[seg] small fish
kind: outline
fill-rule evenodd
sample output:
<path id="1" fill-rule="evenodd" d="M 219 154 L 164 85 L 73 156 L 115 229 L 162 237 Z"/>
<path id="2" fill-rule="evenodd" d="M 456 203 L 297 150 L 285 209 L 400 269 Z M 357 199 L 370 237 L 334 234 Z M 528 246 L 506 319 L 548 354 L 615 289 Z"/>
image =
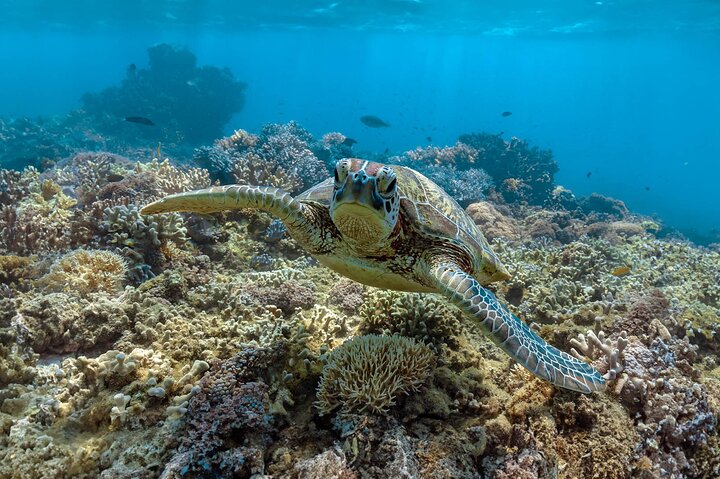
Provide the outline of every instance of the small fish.
<path id="1" fill-rule="evenodd" d="M 590 172 L 589 170 L 586 175 L 586 178 L 590 178 L 592 174 L 591 170 Z"/>
<path id="2" fill-rule="evenodd" d="M 108 182 L 118 182 L 124 179 L 124 176 L 120 174 L 114 173 L 109 173 L 106 178 Z"/>
<path id="3" fill-rule="evenodd" d="M 360 121 L 367 126 L 371 128 L 377 128 L 390 127 L 390 124 L 376 116 L 370 115 L 367 115 L 360 117 Z"/>
<path id="4" fill-rule="evenodd" d="M 157 147 L 156 149 L 157 159 L 162 159 L 162 153 L 161 142 L 159 142 Z"/>
<path id="5" fill-rule="evenodd" d="M 646 191 L 650 191 L 650 187 L 648 186 L 646 186 L 645 189 Z"/>
<path id="6" fill-rule="evenodd" d="M 432 142 L 432 138 L 431 136 L 427 136 L 426 139 L 428 142 Z"/>
<path id="7" fill-rule="evenodd" d="M 352 138 L 346 137 L 342 144 L 346 146 L 351 147 L 358 142 Z"/>
<path id="8" fill-rule="evenodd" d="M 150 119 L 143 117 L 135 116 L 125 117 L 125 121 L 149 126 L 153 126 L 155 125 Z"/>
<path id="9" fill-rule="evenodd" d="M 617 277 L 621 277 L 629 274 L 631 270 L 630 266 L 624 265 L 626 266 L 622 266 L 614 268 L 611 272 L 611 274 Z"/>
<path id="10" fill-rule="evenodd" d="M 507 117 L 512 115 L 512 112 L 508 111 L 503 111 L 505 112 L 502 112 L 501 116 L 503 117 Z"/>

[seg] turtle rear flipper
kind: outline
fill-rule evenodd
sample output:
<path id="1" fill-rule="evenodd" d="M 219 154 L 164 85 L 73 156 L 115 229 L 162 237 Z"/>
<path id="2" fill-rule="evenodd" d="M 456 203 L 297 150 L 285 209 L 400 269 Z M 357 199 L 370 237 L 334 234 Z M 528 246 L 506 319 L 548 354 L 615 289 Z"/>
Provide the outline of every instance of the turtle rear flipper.
<path id="1" fill-rule="evenodd" d="M 173 194 L 145 206 L 141 209 L 141 214 L 146 215 L 169 212 L 191 212 L 204 214 L 232 210 L 251 208 L 265 211 L 277 217 L 284 222 L 297 225 L 305 220 L 302 213 L 303 205 L 288 193 L 278 188 L 241 185 L 226 185 L 200 190 Z"/>
<path id="2" fill-rule="evenodd" d="M 606 384 L 602 375 L 589 364 L 577 359 L 547 343 L 524 323 L 499 302 L 493 293 L 485 288 L 471 276 L 452 263 L 444 262 L 436 265 L 431 272 L 439 289 L 466 313 L 476 319 L 493 341 L 519 363 L 535 375 L 560 387 L 584 393 L 589 393 L 605 390 Z"/>

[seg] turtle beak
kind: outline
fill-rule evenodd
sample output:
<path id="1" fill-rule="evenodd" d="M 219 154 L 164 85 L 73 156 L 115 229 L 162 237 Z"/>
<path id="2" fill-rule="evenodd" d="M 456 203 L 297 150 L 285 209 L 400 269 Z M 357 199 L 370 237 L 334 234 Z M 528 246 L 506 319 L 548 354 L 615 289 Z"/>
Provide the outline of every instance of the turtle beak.
<path id="1" fill-rule="evenodd" d="M 352 174 L 346 185 L 344 194 L 343 202 L 363 204 L 371 207 L 377 210 L 382 210 L 384 203 L 382 199 L 377 193 L 375 186 L 375 178 L 368 175 L 362 169 Z"/>

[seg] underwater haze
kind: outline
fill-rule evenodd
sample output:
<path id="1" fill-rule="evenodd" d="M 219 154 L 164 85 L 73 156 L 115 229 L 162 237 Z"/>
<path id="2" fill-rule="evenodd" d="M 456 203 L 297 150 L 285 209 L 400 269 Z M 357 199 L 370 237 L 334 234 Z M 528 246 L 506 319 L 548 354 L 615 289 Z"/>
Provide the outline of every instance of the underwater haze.
<path id="1" fill-rule="evenodd" d="M 0 23 L 0 116 L 27 116 L 61 114 L 78 107 L 81 95 L 120 82 L 129 63 L 144 66 L 146 47 L 161 42 L 184 45 L 197 55 L 199 63 L 229 67 L 248 86 L 246 107 L 227 124 L 227 131 L 239 128 L 256 130 L 265 123 L 295 120 L 315 133 L 336 129 L 357 140 L 359 151 L 403 151 L 417 146 L 453 144 L 460 133 L 481 130 L 522 138 L 552 150 L 560 166 L 557 182 L 578 194 L 599 193 L 623 199 L 632 209 L 652 215 L 701 242 L 716 241 L 720 224 L 720 82 L 720 4 L 712 1 L 636 1 L 456 2 L 408 1 L 347 2 L 103 2 L 3 2 Z M 357 120 L 364 114 L 377 115 L 391 124 L 391 128 L 369 129 Z"/>

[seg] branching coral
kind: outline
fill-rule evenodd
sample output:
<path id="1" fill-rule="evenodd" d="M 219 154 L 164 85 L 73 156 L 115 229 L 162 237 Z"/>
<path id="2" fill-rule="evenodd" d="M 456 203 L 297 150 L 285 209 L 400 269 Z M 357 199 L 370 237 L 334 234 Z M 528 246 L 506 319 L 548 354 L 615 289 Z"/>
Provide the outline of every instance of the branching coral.
<path id="1" fill-rule="evenodd" d="M 601 353 L 603 355 L 606 363 L 604 378 L 609 381 L 614 381 L 625 368 L 620 356 L 628 343 L 626 332 L 622 332 L 615 341 L 605 337 L 605 333 L 601 331 L 596 332 L 589 330 L 586 335 L 581 335 L 576 339 L 571 339 L 570 344 L 572 347 L 571 352 L 577 359 L 584 360 L 587 358 L 597 359 Z"/>
<path id="2" fill-rule="evenodd" d="M 50 272 L 41 278 L 39 284 L 52 291 L 75 292 L 82 295 L 98 292 L 112 293 L 117 292 L 122 288 L 127 270 L 126 260 L 119 255 L 110 251 L 75 250 L 60 258 L 51 268 Z"/>
<path id="3" fill-rule="evenodd" d="M 363 320 L 358 330 L 364 334 L 375 334 L 398 335 L 415 339 L 429 346 L 437 352 L 445 346 L 455 346 L 458 337 L 461 333 L 461 313 L 456 309 L 448 305 L 446 301 L 436 295 L 388 292 L 380 290 L 374 290 L 360 307 L 359 314 Z"/>
<path id="4" fill-rule="evenodd" d="M 199 168 L 190 168 L 183 170 L 172 165 L 168 159 L 160 161 L 156 158 L 150 162 L 145 164 L 138 163 L 135 170 L 137 173 L 148 172 L 152 172 L 155 176 L 154 180 L 156 185 L 164 195 L 199 189 L 205 188 L 210 186 L 210 178 L 207 170 Z"/>
<path id="5" fill-rule="evenodd" d="M 435 356 L 429 348 L 411 339 L 395 336 L 366 335 L 351 339 L 332 351 L 324 368 L 318 389 L 316 405 L 321 414 L 329 414 L 340 406 L 341 412 L 351 412 L 385 414 L 396 404 L 399 396 L 409 394 L 419 389 L 431 373 L 435 363 Z"/>
<path id="6" fill-rule="evenodd" d="M 12 170 L 0 169 L 0 205 L 13 205 L 18 203 L 30 194 L 30 187 L 32 183 L 36 182 L 40 173 L 34 167 L 26 167 L 23 172 Z"/>
<path id="7" fill-rule="evenodd" d="M 125 206 L 121 205 L 105 209 L 102 225 L 107 243 L 119 247 L 127 247 L 141 255 L 145 263 L 152 265 L 163 264 L 163 259 L 160 255 L 162 249 L 170 241 L 181 244 L 185 241 L 187 231 L 183 224 L 183 217 L 177 213 L 147 216 L 142 216 L 136 205 Z M 132 269 L 142 268 L 142 264 L 131 264 Z"/>
<path id="8" fill-rule="evenodd" d="M 406 152 L 401 156 L 390 158 L 392 163 L 410 167 L 425 175 L 451 195 L 456 201 L 465 206 L 473 202 L 484 199 L 486 191 L 493 185 L 492 179 L 483 169 L 473 166 L 478 154 L 478 150 L 459 142 L 454 146 L 441 148 L 432 146 L 413 150 Z"/>
<path id="9" fill-rule="evenodd" d="M 541 204 L 548 199 L 554 186 L 554 174 L 559 170 L 550 150 L 542 150 L 537 147 L 532 147 L 524 140 L 514 137 L 507 141 L 502 139 L 500 135 L 482 133 L 464 134 L 459 137 L 460 142 L 478 151 L 477 159 L 473 163 L 474 167 L 483 168 L 497 182 L 499 190 L 507 201 L 523 200 L 536 204 Z"/>
<path id="10" fill-rule="evenodd" d="M 230 137 L 216 141 L 213 147 L 196 150 L 194 160 L 209 169 L 213 178 L 226 182 L 230 180 L 237 183 L 278 187 L 293 193 L 308 188 L 327 178 L 328 174 L 325 164 L 313 153 L 312 147 L 317 144 L 310 133 L 294 122 L 286 124 L 276 124 L 266 125 L 258 137 L 239 129 Z"/>
<path id="11" fill-rule="evenodd" d="M 491 177 L 483 170 L 474 168 L 466 170 L 459 171 L 452 165 L 444 166 L 429 166 L 421 171 L 442 188 L 460 204 L 466 206 L 471 203 L 479 201 L 485 198 L 485 194 L 493 184 Z"/>

